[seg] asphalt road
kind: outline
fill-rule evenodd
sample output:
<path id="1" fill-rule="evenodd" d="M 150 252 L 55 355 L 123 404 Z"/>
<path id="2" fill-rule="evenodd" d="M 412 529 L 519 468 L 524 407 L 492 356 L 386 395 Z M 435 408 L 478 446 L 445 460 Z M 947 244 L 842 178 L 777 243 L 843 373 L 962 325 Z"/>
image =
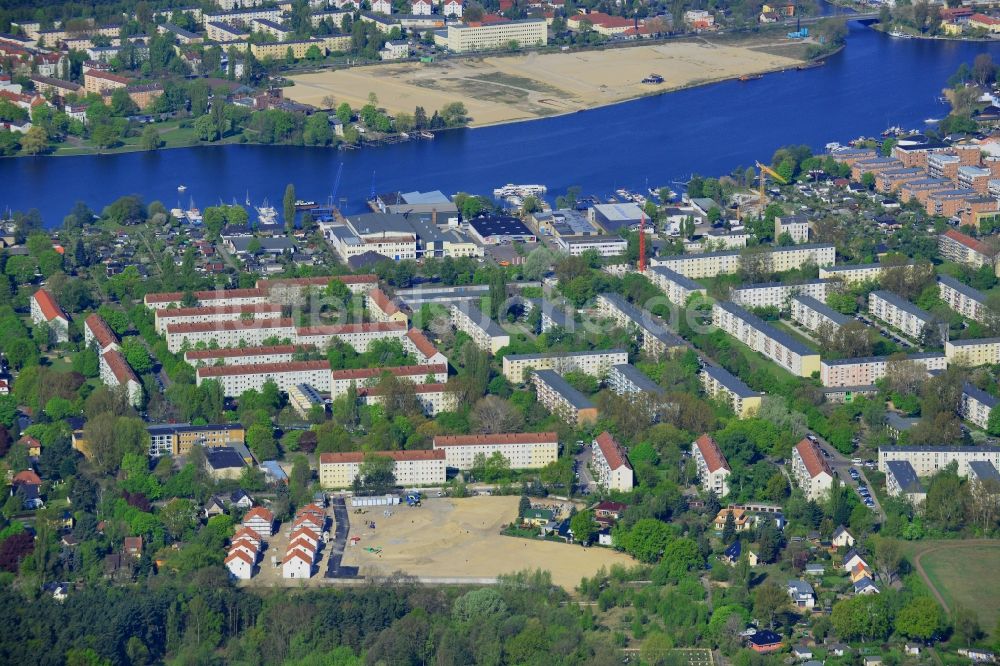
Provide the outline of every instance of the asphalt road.
<path id="1" fill-rule="evenodd" d="M 592 445 L 584 445 L 583 450 L 575 456 L 579 477 L 575 482 L 576 489 L 581 492 L 585 491 L 592 494 L 598 492 L 598 485 L 591 472 L 589 466 L 592 454 Z"/>
<path id="2" fill-rule="evenodd" d="M 327 572 L 323 575 L 327 578 L 355 578 L 358 574 L 358 567 L 346 567 L 341 565 L 346 546 L 349 530 L 349 513 L 346 507 L 344 496 L 332 497 L 331 504 L 335 520 L 333 537 L 327 545 Z"/>

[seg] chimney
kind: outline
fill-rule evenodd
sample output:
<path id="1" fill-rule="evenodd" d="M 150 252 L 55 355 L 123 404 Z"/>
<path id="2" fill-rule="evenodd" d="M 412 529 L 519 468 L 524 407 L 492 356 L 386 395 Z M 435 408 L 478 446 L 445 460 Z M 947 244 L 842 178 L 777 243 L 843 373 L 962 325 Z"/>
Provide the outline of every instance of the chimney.
<path id="1" fill-rule="evenodd" d="M 436 227 L 437 223 L 437 212 L 435 207 L 433 210 L 432 208 L 432 222 Z"/>

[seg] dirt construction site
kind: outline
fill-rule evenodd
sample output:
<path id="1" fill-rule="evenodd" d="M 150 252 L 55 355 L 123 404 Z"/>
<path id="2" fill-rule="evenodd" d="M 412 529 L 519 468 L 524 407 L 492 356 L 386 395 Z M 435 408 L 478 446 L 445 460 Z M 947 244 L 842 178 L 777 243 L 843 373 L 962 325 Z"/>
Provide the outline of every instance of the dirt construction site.
<path id="1" fill-rule="evenodd" d="M 492 579 L 499 575 L 525 570 L 541 569 L 550 571 L 554 583 L 571 591 L 583 577 L 590 577 L 603 566 L 635 564 L 631 557 L 606 548 L 588 548 L 556 542 L 502 536 L 499 530 L 517 516 L 519 498 L 483 496 L 462 499 L 428 498 L 419 507 L 391 506 L 390 516 L 385 518 L 385 507 L 369 507 L 363 515 L 351 511 L 349 537 L 343 560 L 344 566 L 356 566 L 363 577 L 383 577 L 399 572 L 427 581 L 456 582 L 477 579 Z M 368 526 L 369 522 L 375 522 L 375 530 Z"/>
<path id="2" fill-rule="evenodd" d="M 401 63 L 314 72 L 291 77 L 295 85 L 283 91 L 293 101 L 324 107 L 331 96 L 337 105 L 345 101 L 357 109 L 368 103 L 369 93 L 376 93 L 379 106 L 394 115 L 400 112 L 413 113 L 415 106 L 423 106 L 428 115 L 454 101 L 464 102 L 474 127 L 574 112 L 693 85 L 793 67 L 802 62 L 803 43 L 791 44 L 770 38 L 722 44 L 696 40 L 602 50 L 454 59 L 447 59 L 433 64 Z M 664 78 L 661 85 L 642 84 L 642 79 L 654 73 Z"/>

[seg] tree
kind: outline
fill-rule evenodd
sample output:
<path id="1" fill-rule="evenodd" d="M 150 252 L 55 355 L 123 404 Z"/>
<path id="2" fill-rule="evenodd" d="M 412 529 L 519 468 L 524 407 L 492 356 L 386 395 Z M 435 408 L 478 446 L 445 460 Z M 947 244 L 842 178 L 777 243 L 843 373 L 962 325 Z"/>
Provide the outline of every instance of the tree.
<path id="1" fill-rule="evenodd" d="M 347 102 L 343 102 L 337 107 L 336 116 L 345 126 L 350 123 L 353 118 L 353 112 L 351 107 Z"/>
<path id="2" fill-rule="evenodd" d="M 206 114 L 195 119 L 194 124 L 195 131 L 200 140 L 213 142 L 219 139 L 219 132 L 216 123 L 210 115 Z"/>
<path id="3" fill-rule="evenodd" d="M 122 352 L 128 364 L 136 373 L 141 374 L 149 372 L 152 368 L 153 364 L 147 349 L 140 339 L 136 337 L 130 337 L 122 342 Z"/>
<path id="4" fill-rule="evenodd" d="M 283 199 L 283 213 L 286 229 L 293 231 L 295 224 L 295 210 L 296 194 L 294 185 L 289 183 L 286 187 Z"/>
<path id="5" fill-rule="evenodd" d="M 488 395 L 477 401 L 470 414 L 470 424 L 477 432 L 489 434 L 515 432 L 520 431 L 524 423 L 524 419 L 522 413 L 508 401 L 493 395 Z"/>
<path id="6" fill-rule="evenodd" d="M 480 623 L 488 621 L 495 617 L 504 615 L 507 611 L 507 605 L 497 588 L 485 587 L 470 591 L 456 599 L 452 607 L 452 617 L 459 622 L 469 622 Z"/>
<path id="7" fill-rule="evenodd" d="M 973 610 L 962 604 L 957 604 L 953 607 L 951 616 L 955 639 L 967 647 L 971 646 L 982 637 L 982 631 L 977 614 Z"/>
<path id="8" fill-rule="evenodd" d="M 526 495 L 522 495 L 519 501 L 518 514 L 518 518 L 523 518 L 526 512 L 531 509 L 531 504 L 530 500 Z"/>
<path id="9" fill-rule="evenodd" d="M 735 534 L 735 523 L 733 511 L 727 511 L 726 519 L 724 525 L 721 537 L 724 544 L 730 544 Z"/>
<path id="10" fill-rule="evenodd" d="M 157 150 L 162 144 L 159 133 L 153 125 L 147 125 L 142 132 L 140 140 L 140 147 L 146 151 Z"/>
<path id="11" fill-rule="evenodd" d="M 892 584 L 898 574 L 903 558 L 899 542 L 889 537 L 878 537 L 874 542 L 874 562 L 876 574 L 881 581 L 887 586 Z"/>
<path id="12" fill-rule="evenodd" d="M 274 436 L 273 429 L 269 424 L 260 423 L 256 423 L 248 427 L 246 434 L 246 442 L 248 446 L 258 460 L 271 460 L 277 458 L 278 451 Z"/>
<path id="13" fill-rule="evenodd" d="M 641 646 L 640 651 L 640 656 L 643 664 L 648 664 L 651 666 L 664 666 L 673 663 L 669 658 L 672 653 L 673 647 L 673 643 L 668 635 L 658 631 L 646 637 Z"/>
<path id="14" fill-rule="evenodd" d="M 769 579 L 759 586 L 754 593 L 754 611 L 759 619 L 767 618 L 768 627 L 773 629 L 775 616 L 786 608 L 789 600 L 787 592 L 776 582 Z"/>
<path id="15" fill-rule="evenodd" d="M 394 462 L 391 457 L 370 452 L 365 454 L 364 458 L 359 468 L 359 472 L 353 483 L 354 492 L 361 494 L 376 495 L 384 494 L 396 486 L 396 479 L 394 473 Z"/>
<path id="16" fill-rule="evenodd" d="M 835 630 L 839 638 L 846 641 L 869 640 L 882 640 L 889 634 L 891 617 L 888 602 L 884 595 L 860 595 L 849 599 L 843 600 L 834 605 L 831 619 Z"/>
<path id="17" fill-rule="evenodd" d="M 930 641 L 944 629 L 945 619 L 939 604 L 928 596 L 921 596 L 913 599 L 900 609 L 895 621 L 895 627 L 898 632 L 909 638 L 924 641 Z"/>
<path id="18" fill-rule="evenodd" d="M 598 531 L 599 527 L 595 520 L 592 511 L 582 511 L 575 514 L 570 520 L 570 529 L 573 533 L 574 539 L 582 545 L 587 546 L 591 543 Z"/>
<path id="19" fill-rule="evenodd" d="M 23 136 L 20 141 L 23 152 L 29 155 L 36 155 L 45 151 L 48 146 L 48 135 L 44 127 L 37 125 L 33 125 Z"/>
<path id="20" fill-rule="evenodd" d="M 653 518 L 643 518 L 638 521 L 630 528 L 625 528 L 621 525 L 616 526 L 613 540 L 615 545 L 642 562 L 647 563 L 658 562 L 669 543 L 674 539 L 674 531 L 666 522 Z"/>

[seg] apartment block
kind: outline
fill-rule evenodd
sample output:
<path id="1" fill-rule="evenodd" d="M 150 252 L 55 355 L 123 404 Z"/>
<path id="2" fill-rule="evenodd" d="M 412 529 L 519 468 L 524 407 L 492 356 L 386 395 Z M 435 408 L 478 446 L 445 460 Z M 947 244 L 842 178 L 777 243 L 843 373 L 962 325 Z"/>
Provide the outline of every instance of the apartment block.
<path id="1" fill-rule="evenodd" d="M 872 263 L 868 264 L 852 264 L 836 266 L 820 267 L 819 272 L 820 279 L 838 279 L 849 285 L 870 281 L 876 281 L 881 278 L 882 273 L 887 267 L 878 263 Z M 914 265 L 911 263 L 906 265 Z"/>
<path id="2" fill-rule="evenodd" d="M 837 330 L 852 320 L 849 316 L 837 312 L 819 300 L 810 296 L 795 295 L 790 301 L 791 309 L 791 319 L 811 331 L 816 331 L 822 326 Z"/>
<path id="3" fill-rule="evenodd" d="M 37 326 L 42 325 L 49 326 L 51 338 L 57 342 L 68 342 L 69 336 L 68 328 L 69 324 L 69 317 L 61 307 L 48 289 L 43 287 L 37 290 L 30 298 L 30 314 L 32 323 Z"/>
<path id="4" fill-rule="evenodd" d="M 810 230 L 810 221 L 804 216 L 795 215 L 789 216 L 775 217 L 774 226 L 774 238 L 776 242 L 784 233 L 788 233 L 793 242 L 797 244 L 803 244 L 808 242 Z"/>
<path id="5" fill-rule="evenodd" d="M 157 424 L 148 426 L 147 431 L 150 437 L 149 448 L 149 455 L 153 457 L 186 455 L 194 445 L 212 448 L 242 446 L 245 442 L 245 429 L 240 423 L 225 424 L 193 425 L 186 423 L 179 424 Z"/>
<path id="6" fill-rule="evenodd" d="M 447 411 L 455 411 L 458 407 L 457 395 L 445 384 L 437 383 L 435 384 L 417 384 L 414 388 L 414 394 L 425 415 L 432 417 Z M 372 388 L 359 388 L 358 393 L 359 397 L 363 403 L 370 406 L 382 404 L 384 397 L 380 393 L 378 387 Z"/>
<path id="7" fill-rule="evenodd" d="M 703 389 L 707 395 L 713 398 L 719 398 L 729 403 L 734 413 L 741 418 L 746 418 L 752 416 L 759 410 L 762 400 L 762 394 L 754 391 L 740 379 L 720 366 L 706 364 L 700 374 Z"/>
<path id="8" fill-rule="evenodd" d="M 879 319 L 912 338 L 919 339 L 923 334 L 926 327 L 931 324 L 932 315 L 906 300 L 888 291 L 880 290 L 872 292 L 869 296 L 868 307 L 869 314 Z"/>
<path id="9" fill-rule="evenodd" d="M 1000 403 L 1000 399 L 965 381 L 963 388 L 958 412 L 963 419 L 972 423 L 983 429 L 987 429 L 990 413 Z"/>
<path id="10" fill-rule="evenodd" d="M 85 346 L 96 351 L 100 355 L 108 351 L 119 348 L 119 342 L 118 337 L 102 317 L 95 313 L 87 317 L 84 323 L 84 338 Z"/>
<path id="11" fill-rule="evenodd" d="M 792 475 L 796 482 L 803 491 L 807 499 L 821 501 L 831 489 L 834 473 L 819 449 L 818 445 L 807 439 L 803 439 L 794 448 L 792 454 Z"/>
<path id="12" fill-rule="evenodd" d="M 893 461 L 909 462 L 919 477 L 931 476 L 953 462 L 957 463 L 959 476 L 968 476 L 970 462 L 983 461 L 991 463 L 995 467 L 1000 468 L 1000 446 L 894 446 L 879 449 L 878 469 L 885 473 L 887 469 L 887 464 Z"/>
<path id="13" fill-rule="evenodd" d="M 245 305 L 263 304 L 268 302 L 267 291 L 255 289 L 227 289 L 196 291 L 192 295 L 196 304 L 202 307 L 234 307 Z M 185 296 L 184 292 L 161 292 L 144 295 L 144 304 L 151 309 L 162 309 L 172 307 L 181 307 Z"/>
<path id="14" fill-rule="evenodd" d="M 809 296 L 820 301 L 825 301 L 827 297 L 829 280 L 817 279 L 799 283 L 788 284 L 776 282 L 750 284 L 732 290 L 730 300 L 738 305 L 748 308 L 756 308 L 775 307 L 783 310 L 787 308 L 790 300 L 793 296 L 800 295 Z"/>
<path id="15" fill-rule="evenodd" d="M 547 45 L 547 25 L 545 19 L 530 19 L 525 20 L 490 23 L 448 24 L 446 46 L 452 53 L 459 53 L 506 48 L 513 42 L 523 47 L 543 46 Z"/>
<path id="16" fill-rule="evenodd" d="M 256 288 L 267 295 L 272 302 L 293 302 L 309 291 L 323 292 L 333 281 L 338 281 L 344 284 L 352 294 L 369 294 L 371 290 L 377 287 L 377 276 L 372 274 L 354 275 L 317 276 L 313 277 L 260 279 L 255 284 Z"/>
<path id="17" fill-rule="evenodd" d="M 254 365 L 284 363 L 296 360 L 306 354 L 316 352 L 317 348 L 310 345 L 300 345 L 288 344 L 257 347 L 244 347 L 191 350 L 184 352 L 184 360 L 193 367 L 223 365 Z"/>
<path id="18" fill-rule="evenodd" d="M 980 195 L 985 195 L 988 190 L 988 183 L 992 176 L 991 171 L 988 169 L 976 166 L 961 166 L 958 168 L 957 179 L 960 187 L 966 188 L 975 192 Z"/>
<path id="19" fill-rule="evenodd" d="M 652 266 L 662 266 L 692 279 L 714 277 L 721 274 L 735 273 L 739 270 L 741 252 L 736 251 L 727 251 L 686 255 L 680 255 L 651 260 Z M 821 267 L 835 264 L 835 246 L 831 244 L 806 244 L 787 247 L 775 247 L 764 253 L 768 268 L 772 272 L 781 272 L 797 269 L 810 261 Z"/>
<path id="20" fill-rule="evenodd" d="M 503 374 L 509 381 L 520 384 L 526 381 L 526 374 L 529 369 L 540 370 L 552 370 L 560 374 L 576 370 L 600 378 L 606 376 L 613 365 L 628 363 L 628 355 L 625 350 L 614 349 L 578 352 L 535 354 L 506 355 L 503 359 Z"/>
<path id="21" fill-rule="evenodd" d="M 696 466 L 698 475 L 703 491 L 713 493 L 718 497 L 725 497 L 729 492 L 728 479 L 731 469 L 724 455 L 715 440 L 707 434 L 703 434 L 692 443 L 691 454 Z"/>
<path id="22" fill-rule="evenodd" d="M 281 392 L 287 392 L 290 387 L 303 383 L 311 385 L 318 391 L 329 392 L 331 387 L 330 363 L 324 359 L 314 361 L 295 361 L 283 363 L 263 364 L 240 366 L 233 365 L 219 366 L 204 366 L 196 369 L 196 382 L 199 386 L 205 380 L 214 380 L 219 382 L 226 397 L 237 397 L 246 391 L 252 389 L 260 391 L 266 382 L 273 381 Z"/>
<path id="23" fill-rule="evenodd" d="M 297 331 L 291 318 L 282 319 L 242 320 L 172 324 L 167 326 L 165 334 L 168 348 L 171 352 L 176 353 L 199 346 L 240 347 L 262 346 L 265 340 L 273 338 L 295 342 L 297 338 Z"/>
<path id="24" fill-rule="evenodd" d="M 876 188 L 881 192 L 888 194 L 895 192 L 907 183 L 924 178 L 926 174 L 923 170 L 916 168 L 900 168 L 883 171 L 876 178 Z"/>
<path id="25" fill-rule="evenodd" d="M 885 463 L 885 478 L 887 494 L 891 497 L 901 497 L 916 505 L 926 499 L 926 490 L 920 481 L 914 468 L 907 460 L 893 460 Z"/>
<path id="26" fill-rule="evenodd" d="M 871 173 L 877 177 L 883 171 L 902 168 L 913 165 L 908 165 L 899 160 L 893 158 L 879 157 L 872 158 L 858 161 L 851 165 L 851 178 L 855 181 L 860 181 L 865 173 Z"/>
<path id="27" fill-rule="evenodd" d="M 321 349 L 327 348 L 335 339 L 347 344 L 359 352 L 368 351 L 370 343 L 379 340 L 404 338 L 408 330 L 407 325 L 401 322 L 391 321 L 350 324 L 311 326 L 297 329 L 293 341 L 299 344 L 313 345 Z"/>
<path id="28" fill-rule="evenodd" d="M 571 256 L 580 256 L 586 252 L 593 250 L 597 252 L 599 256 L 607 257 L 623 255 L 627 250 L 627 240 L 619 236 L 599 235 L 597 236 L 558 236 L 553 239 L 558 247 Z"/>
<path id="29" fill-rule="evenodd" d="M 401 340 L 405 351 L 409 354 L 413 355 L 421 365 L 432 365 L 443 364 L 447 365 L 448 361 L 447 357 L 439 351 L 420 329 L 414 328 L 410 328 L 406 333 Z"/>
<path id="30" fill-rule="evenodd" d="M 592 455 L 591 462 L 597 483 L 606 490 L 630 491 L 634 485 L 634 473 L 632 467 L 622 446 L 609 432 L 604 431 L 592 441 Z"/>
<path id="31" fill-rule="evenodd" d="M 154 310 L 154 322 L 156 331 L 161 335 L 165 333 L 169 325 L 189 323 L 235 321 L 247 321 L 271 319 L 280 319 L 282 315 L 282 306 L 277 304 L 269 304 L 263 303 L 248 305 L 195 307 L 189 308 L 168 308 Z"/>
<path id="32" fill-rule="evenodd" d="M 969 266 L 975 270 L 985 265 L 995 266 L 997 255 L 989 246 L 978 240 L 953 229 L 949 229 L 939 237 L 939 249 L 941 256 L 945 259 Z"/>
<path id="33" fill-rule="evenodd" d="M 561 419 L 571 425 L 576 426 L 595 423 L 598 415 L 597 408 L 590 400 L 553 370 L 535 369 L 531 377 L 536 388 L 538 402 Z"/>
<path id="34" fill-rule="evenodd" d="M 1000 363 L 1000 338 L 984 338 L 980 339 L 950 340 L 945 342 L 944 354 L 949 362 L 970 367 L 975 367 L 983 365 Z"/>
<path id="35" fill-rule="evenodd" d="M 382 290 L 376 287 L 369 292 L 367 296 L 367 304 L 369 313 L 372 320 L 378 322 L 399 322 L 407 324 L 409 320 L 408 316 Z"/>
<path id="36" fill-rule="evenodd" d="M 458 331 L 462 331 L 469 335 L 477 347 L 493 355 L 510 344 L 510 335 L 492 319 L 484 314 L 481 310 L 472 303 L 465 302 L 452 305 L 450 309 L 452 323 Z"/>
<path id="37" fill-rule="evenodd" d="M 926 206 L 928 199 L 932 193 L 945 190 L 952 189 L 954 186 L 950 180 L 934 178 L 923 178 L 905 183 L 899 189 L 899 198 L 904 201 L 909 201 L 915 198 L 921 205 Z"/>
<path id="38" fill-rule="evenodd" d="M 926 172 L 930 177 L 952 180 L 956 180 L 958 176 L 958 172 L 961 165 L 961 159 L 958 155 L 943 153 L 937 153 L 928 157 Z"/>
<path id="39" fill-rule="evenodd" d="M 983 293 L 947 275 L 941 275 L 937 278 L 939 290 L 939 296 L 949 307 L 963 316 L 976 321 L 983 322 L 987 319 L 986 304 L 986 298 Z"/>
<path id="40" fill-rule="evenodd" d="M 924 353 L 916 353 L 903 356 L 885 356 L 839 359 L 824 359 L 821 363 L 820 378 L 824 387 L 852 387 L 869 386 L 885 376 L 888 364 L 896 360 L 916 363 L 924 367 L 927 372 L 946 369 L 951 359 L 944 353 L 928 352 Z M 998 353 L 1000 353 L 1000 338 L 997 342 Z"/>
<path id="41" fill-rule="evenodd" d="M 121 353 L 118 349 L 111 349 L 99 356 L 99 375 L 102 383 L 111 388 L 123 386 L 130 404 L 134 406 L 140 406 L 143 395 L 142 386 L 138 378 Z"/>
<path id="42" fill-rule="evenodd" d="M 689 278 L 664 266 L 654 266 L 647 269 L 646 276 L 656 287 L 663 291 L 669 301 L 678 306 L 683 306 L 693 294 L 697 293 L 703 296 L 707 293 L 706 288 Z"/>
<path id="43" fill-rule="evenodd" d="M 622 328 L 636 330 L 641 337 L 641 348 L 648 356 L 657 357 L 687 348 L 684 341 L 668 331 L 659 319 L 646 310 L 641 310 L 617 294 L 608 293 L 598 295 L 597 300 L 597 308 L 601 315 L 615 321 L 616 325 Z"/>
<path id="44" fill-rule="evenodd" d="M 604 384 L 619 396 L 641 393 L 651 393 L 659 396 L 664 390 L 655 382 L 631 364 L 619 364 L 611 367 Z"/>
<path id="45" fill-rule="evenodd" d="M 717 302 L 712 306 L 713 324 L 754 350 L 762 354 L 790 372 L 798 376 L 807 377 L 820 370 L 820 355 L 785 333 L 779 330 L 737 305 L 727 302 Z"/>
<path id="46" fill-rule="evenodd" d="M 554 328 L 559 327 L 568 331 L 573 331 L 575 328 L 575 321 L 573 313 L 565 310 L 549 301 L 545 299 L 536 299 L 535 306 L 540 308 L 540 332 L 545 333 Z"/>
<path id="47" fill-rule="evenodd" d="M 447 467 L 462 470 L 472 469 L 477 456 L 482 455 L 488 459 L 497 452 L 506 459 L 512 469 L 539 469 L 557 461 L 559 446 L 557 432 L 540 432 L 538 433 L 517 433 L 435 436 L 433 440 L 433 449 L 444 451 Z"/>
<path id="48" fill-rule="evenodd" d="M 397 486 L 427 486 L 443 484 L 446 480 L 446 459 L 444 451 L 434 450 L 414 450 L 410 451 L 383 451 L 373 454 L 393 459 L 393 471 Z M 349 489 L 359 475 L 366 454 L 362 452 L 347 452 L 345 453 L 321 453 L 319 459 L 319 478 L 321 487 L 328 489 Z"/>
<path id="49" fill-rule="evenodd" d="M 330 395 L 331 399 L 335 399 L 348 392 L 353 383 L 357 389 L 376 385 L 383 375 L 390 374 L 401 380 L 410 382 L 418 385 L 425 384 L 442 384 L 446 382 L 448 377 L 448 369 L 445 363 L 435 365 L 420 365 L 337 370 L 331 373 L 331 382 Z"/>

